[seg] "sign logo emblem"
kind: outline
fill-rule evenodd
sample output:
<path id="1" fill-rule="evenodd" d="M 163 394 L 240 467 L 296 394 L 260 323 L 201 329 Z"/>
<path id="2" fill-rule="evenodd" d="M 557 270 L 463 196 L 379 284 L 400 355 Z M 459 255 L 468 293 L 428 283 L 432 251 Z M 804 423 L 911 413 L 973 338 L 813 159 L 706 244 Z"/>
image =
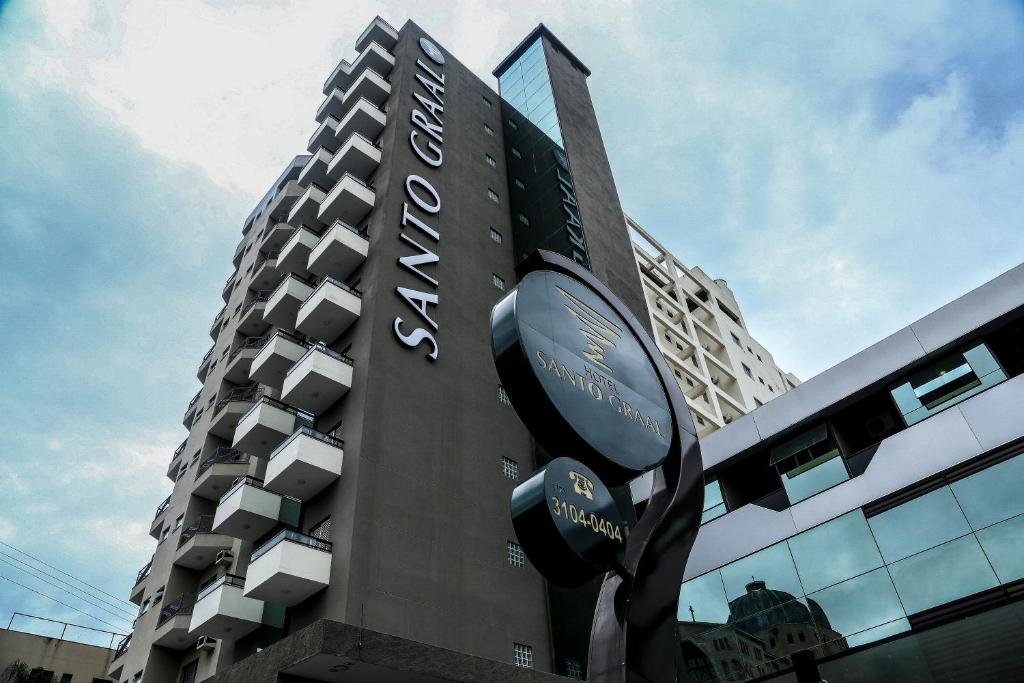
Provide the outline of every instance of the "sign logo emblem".
<path id="1" fill-rule="evenodd" d="M 573 483 L 575 492 L 589 500 L 594 500 L 594 485 L 592 481 L 582 474 L 576 471 L 570 471 L 569 476 Z"/>
<path id="2" fill-rule="evenodd" d="M 612 349 L 616 348 L 616 343 L 622 336 L 624 330 L 596 310 L 562 288 L 556 288 L 567 300 L 565 307 L 573 317 L 577 319 L 582 326 L 579 330 L 586 341 L 586 349 L 582 354 L 586 359 L 610 373 L 614 374 L 613 370 L 605 362 L 605 353 L 604 348 Z"/>
<path id="3" fill-rule="evenodd" d="M 445 59 L 444 55 L 438 47 L 431 41 L 425 37 L 421 37 L 419 40 L 419 44 L 424 53 L 434 62 L 439 65 L 443 65 L 445 63 Z"/>

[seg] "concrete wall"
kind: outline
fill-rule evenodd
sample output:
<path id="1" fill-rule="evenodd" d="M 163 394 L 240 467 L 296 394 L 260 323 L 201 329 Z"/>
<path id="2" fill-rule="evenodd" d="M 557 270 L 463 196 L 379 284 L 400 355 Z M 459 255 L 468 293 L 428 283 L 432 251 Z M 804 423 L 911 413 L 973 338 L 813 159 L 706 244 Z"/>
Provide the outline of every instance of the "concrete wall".
<path id="1" fill-rule="evenodd" d="M 54 672 L 54 683 L 59 683 L 62 674 L 71 674 L 73 683 L 91 683 L 93 678 L 107 679 L 107 671 L 113 656 L 113 650 L 105 648 L 5 629 L 0 629 L 0 670 L 16 660 L 22 661 L 31 669 L 37 667 Z"/>

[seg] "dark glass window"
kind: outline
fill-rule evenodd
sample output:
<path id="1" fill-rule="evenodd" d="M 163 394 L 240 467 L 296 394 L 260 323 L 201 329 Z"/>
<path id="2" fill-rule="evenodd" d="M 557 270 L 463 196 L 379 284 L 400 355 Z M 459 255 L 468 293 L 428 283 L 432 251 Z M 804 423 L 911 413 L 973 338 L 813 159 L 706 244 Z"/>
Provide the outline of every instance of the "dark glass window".
<path id="1" fill-rule="evenodd" d="M 805 591 L 812 592 L 841 582 L 852 577 L 882 566 L 883 561 L 861 510 L 855 510 L 789 539 L 789 545 Z"/>
<path id="2" fill-rule="evenodd" d="M 998 585 L 998 581 L 977 539 L 971 534 L 899 561 L 889 566 L 889 572 L 908 614 L 913 614 Z"/>
<path id="3" fill-rule="evenodd" d="M 951 484 L 951 488 L 970 525 L 975 529 L 981 529 L 990 525 L 1017 515 L 1024 514 L 1024 455 L 1020 455 L 1002 462 Z"/>
<path id="4" fill-rule="evenodd" d="M 949 487 L 944 487 L 872 517 L 868 521 L 882 555 L 887 563 L 892 563 L 955 538 L 968 534 L 971 530 Z"/>

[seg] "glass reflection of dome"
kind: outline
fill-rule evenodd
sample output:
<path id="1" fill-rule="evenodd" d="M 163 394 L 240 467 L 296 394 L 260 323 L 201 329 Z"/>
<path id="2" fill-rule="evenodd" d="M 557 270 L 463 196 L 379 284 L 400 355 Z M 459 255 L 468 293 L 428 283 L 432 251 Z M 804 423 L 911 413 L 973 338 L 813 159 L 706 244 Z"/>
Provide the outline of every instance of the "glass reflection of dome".
<path id="1" fill-rule="evenodd" d="M 767 589 L 765 582 L 755 580 L 746 585 L 746 593 L 729 602 L 730 614 L 727 623 L 748 633 L 758 633 L 778 626 L 803 624 L 812 625 L 831 630 L 831 626 L 823 609 L 814 600 L 807 598 L 807 606 L 798 600 L 790 593 L 779 590 Z"/>

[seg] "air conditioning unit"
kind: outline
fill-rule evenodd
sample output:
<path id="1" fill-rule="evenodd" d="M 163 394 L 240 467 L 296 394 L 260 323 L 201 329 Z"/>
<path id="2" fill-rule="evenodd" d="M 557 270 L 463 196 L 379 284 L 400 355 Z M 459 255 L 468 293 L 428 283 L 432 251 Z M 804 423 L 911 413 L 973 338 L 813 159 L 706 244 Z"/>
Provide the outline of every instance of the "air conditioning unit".
<path id="1" fill-rule="evenodd" d="M 713 377 L 712 379 L 712 383 L 716 386 L 718 386 L 720 382 L 720 378 L 718 377 Z"/>
<path id="2" fill-rule="evenodd" d="M 227 550 L 222 550 L 217 553 L 215 561 L 216 566 L 230 567 L 233 560 L 233 555 L 231 551 Z"/>
<path id="3" fill-rule="evenodd" d="M 733 421 L 733 417 L 729 416 L 725 416 L 724 419 L 725 424 L 729 424 Z"/>
<path id="4" fill-rule="evenodd" d="M 215 649 L 217 641 L 209 636 L 203 635 L 198 638 L 196 649 L 198 651 L 206 651 L 211 652 Z"/>

